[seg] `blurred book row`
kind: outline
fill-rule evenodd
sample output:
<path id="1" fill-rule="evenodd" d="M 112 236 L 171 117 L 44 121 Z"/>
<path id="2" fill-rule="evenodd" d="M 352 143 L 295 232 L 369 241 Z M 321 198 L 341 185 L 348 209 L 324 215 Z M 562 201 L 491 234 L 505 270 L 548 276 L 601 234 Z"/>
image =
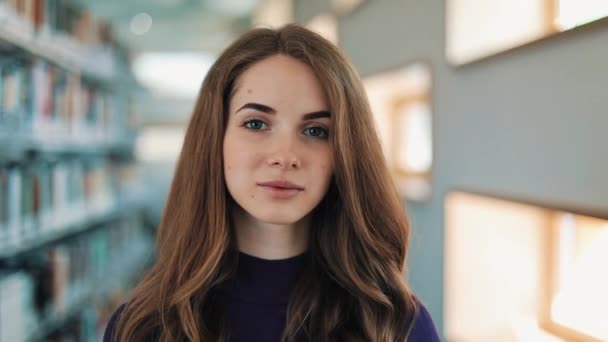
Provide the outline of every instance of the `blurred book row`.
<path id="1" fill-rule="evenodd" d="M 97 229 L 86 235 L 77 237 L 49 247 L 45 250 L 31 255 L 17 269 L 0 271 L 0 341 L 75 340 L 79 341 L 98 340 L 103 332 L 102 322 L 120 300 L 114 294 L 114 301 L 112 291 L 132 282 L 151 258 L 148 238 L 140 218 L 132 217 L 119 220 Z"/>
<path id="2" fill-rule="evenodd" d="M 35 161 L 22 164 L 10 164 L 4 167 L 0 166 L 0 248 L 23 245 L 27 241 L 68 229 L 81 222 L 87 222 L 99 217 L 107 216 L 128 205 L 127 199 L 132 199 L 130 203 L 137 203 L 137 191 L 134 175 L 133 165 L 102 158 L 89 158 L 68 157 L 55 161 Z M 0 251 L 0 256 L 7 254 Z"/>
<path id="3" fill-rule="evenodd" d="M 77 6 L 74 1 L 64 0 L 0 0 L 0 36 L 4 41 L 17 45 L 17 49 L 32 52 L 44 56 L 65 67 L 75 70 L 81 70 L 91 76 L 103 80 L 111 79 L 115 75 L 116 59 L 118 50 L 109 25 L 105 22 L 97 18 L 84 8 Z"/>
<path id="4" fill-rule="evenodd" d="M 116 141 L 133 130 L 135 125 L 133 112 L 129 107 L 128 99 L 121 98 L 108 90 L 89 82 L 78 73 L 65 70 L 37 57 L 7 56 L 0 58 L 0 110 L 2 114 L 0 123 L 5 134 L 16 133 L 33 137 L 44 142 L 65 143 L 76 142 L 87 143 L 107 143 Z"/>
<path id="5" fill-rule="evenodd" d="M 98 341 L 103 333 L 108 318 L 119 303 L 124 301 L 133 285 L 153 260 L 155 225 L 147 213 L 151 196 L 142 181 L 134 151 L 137 126 L 133 96 L 115 76 L 125 77 L 123 70 L 130 68 L 126 52 L 114 42 L 110 26 L 73 1 L 61 0 L 0 0 L 0 341 Z"/>

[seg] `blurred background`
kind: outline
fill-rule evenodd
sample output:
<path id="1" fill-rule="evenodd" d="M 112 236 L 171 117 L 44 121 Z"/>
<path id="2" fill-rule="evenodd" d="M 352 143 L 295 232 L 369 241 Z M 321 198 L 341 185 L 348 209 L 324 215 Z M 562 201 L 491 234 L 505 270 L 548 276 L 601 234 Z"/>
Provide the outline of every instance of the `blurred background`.
<path id="1" fill-rule="evenodd" d="M 154 237 L 194 101 L 205 74 L 223 48 L 245 31 L 256 26 L 277 27 L 293 21 L 307 26 L 343 48 L 363 77 L 388 163 L 413 225 L 407 278 L 417 296 L 427 305 L 444 341 L 608 341 L 608 111 L 608 0 L 223 0 L 0 0 L 0 342 L 13 341 L 99 341 L 111 312 L 128 297 L 133 286 L 154 260 Z"/>

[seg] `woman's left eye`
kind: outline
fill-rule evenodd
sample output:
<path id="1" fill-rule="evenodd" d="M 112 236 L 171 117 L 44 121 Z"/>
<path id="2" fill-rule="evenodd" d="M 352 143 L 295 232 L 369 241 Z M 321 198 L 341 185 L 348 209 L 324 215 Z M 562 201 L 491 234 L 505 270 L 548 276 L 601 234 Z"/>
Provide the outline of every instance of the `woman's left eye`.
<path id="1" fill-rule="evenodd" d="M 305 134 L 316 137 L 320 137 L 324 138 L 328 136 L 328 132 L 327 129 L 320 127 L 309 127 L 304 130 Z"/>
<path id="2" fill-rule="evenodd" d="M 253 119 L 245 122 L 243 125 L 245 127 L 252 130 L 260 130 L 266 128 L 267 125 L 263 121 L 255 119 Z"/>

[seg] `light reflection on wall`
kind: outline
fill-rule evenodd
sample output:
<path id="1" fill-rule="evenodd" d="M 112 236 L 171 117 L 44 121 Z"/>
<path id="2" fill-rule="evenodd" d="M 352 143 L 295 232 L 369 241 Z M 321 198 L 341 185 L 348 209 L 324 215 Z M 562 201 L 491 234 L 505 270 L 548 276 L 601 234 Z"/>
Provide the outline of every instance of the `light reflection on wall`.
<path id="1" fill-rule="evenodd" d="M 559 0 L 558 16 L 555 22 L 557 29 L 561 31 L 573 28 L 602 18 L 608 15 L 608 1 L 588 0 Z"/>
<path id="2" fill-rule="evenodd" d="M 608 244 L 608 220 L 585 216 L 528 204 L 460 192 L 452 192 L 446 197 L 445 260 L 445 333 L 448 341 L 567 341 L 608 341 L 608 336 Z"/>
<path id="3" fill-rule="evenodd" d="M 400 152 L 397 163 L 402 169 L 420 173 L 428 172 L 432 165 L 432 154 L 430 140 L 431 142 L 431 131 L 430 106 L 426 103 L 418 102 L 404 108 L 402 113 L 398 113 L 401 119 L 399 127 L 402 132 L 410 132 L 400 141 L 400 145 L 397 147 Z"/>
<path id="4" fill-rule="evenodd" d="M 587 334 L 601 340 L 608 340 L 608 271 L 602 271 L 597 268 L 608 267 L 608 227 L 605 221 L 577 218 L 572 215 L 564 215 L 559 227 L 558 244 L 557 277 L 559 281 L 557 294 L 552 302 L 551 315 L 554 322 L 564 326 Z"/>
<path id="5" fill-rule="evenodd" d="M 177 53 L 163 52 L 152 52 L 139 55 L 134 61 L 133 69 L 136 77 L 142 85 L 152 91 L 154 95 L 175 97 L 180 98 L 194 99 L 198 93 L 205 75 L 215 60 L 215 56 L 210 54 L 182 52 Z"/>
<path id="6" fill-rule="evenodd" d="M 539 341 L 538 336 L 551 337 L 538 328 L 537 312 L 541 309 L 538 299 L 543 291 L 539 275 L 543 260 L 539 248 L 544 237 L 543 230 L 546 217 L 543 211 L 534 207 L 497 199 L 458 192 L 447 195 L 445 205 L 446 219 L 444 261 L 444 296 L 445 300 L 444 319 L 444 329 L 447 341 L 485 342 L 490 341 L 518 342 Z"/>
<path id="7" fill-rule="evenodd" d="M 364 83 L 373 113 L 385 156 L 400 192 L 410 200 L 421 201 L 429 200 L 431 194 L 431 183 L 433 159 L 432 135 L 431 84 L 431 74 L 430 67 L 424 63 L 415 63 L 408 66 L 366 77 Z"/>
<path id="8" fill-rule="evenodd" d="M 446 0 L 446 52 L 447 58 L 451 64 L 458 65 L 466 64 L 561 32 L 589 23 L 608 16 L 608 1 L 602 0 L 495 0 L 491 1 L 481 0 Z"/>

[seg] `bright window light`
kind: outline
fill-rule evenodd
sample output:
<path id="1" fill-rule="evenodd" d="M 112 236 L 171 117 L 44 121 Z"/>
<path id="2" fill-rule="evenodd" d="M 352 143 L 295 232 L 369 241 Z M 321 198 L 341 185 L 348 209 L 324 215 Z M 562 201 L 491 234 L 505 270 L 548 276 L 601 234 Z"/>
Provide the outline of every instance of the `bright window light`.
<path id="1" fill-rule="evenodd" d="M 155 93 L 171 97 L 184 98 L 190 99 L 196 97 L 205 76 L 211 66 L 215 60 L 215 56 L 209 54 L 197 53 L 144 53 L 136 58 L 133 64 L 133 70 L 138 81 Z"/>
<path id="2" fill-rule="evenodd" d="M 136 153 L 138 160 L 146 162 L 171 162 L 176 161 L 182 148 L 185 134 L 185 127 L 148 127 L 141 130 L 136 143 Z"/>
<path id="3" fill-rule="evenodd" d="M 426 172 L 430 171 L 432 162 L 432 153 L 431 149 L 432 145 L 431 132 L 431 114 L 429 106 L 424 103 L 417 103 L 407 107 L 402 119 L 403 130 L 405 137 L 401 142 L 399 159 L 398 163 L 405 169 L 416 172 Z"/>
<path id="4" fill-rule="evenodd" d="M 608 15 L 608 1 L 588 0 L 559 0 L 559 15 L 556 21 L 556 23 L 560 29 L 565 30 L 591 22 L 604 17 Z"/>
<path id="5" fill-rule="evenodd" d="M 597 270 L 608 263 L 608 226 L 602 221 L 586 226 L 577 223 L 565 216 L 565 220 L 559 228 L 561 242 L 559 247 L 560 263 L 560 288 L 552 304 L 551 313 L 555 322 L 584 333 L 601 340 L 608 340 L 608 296 L 606 292 L 608 285 L 608 273 Z"/>

